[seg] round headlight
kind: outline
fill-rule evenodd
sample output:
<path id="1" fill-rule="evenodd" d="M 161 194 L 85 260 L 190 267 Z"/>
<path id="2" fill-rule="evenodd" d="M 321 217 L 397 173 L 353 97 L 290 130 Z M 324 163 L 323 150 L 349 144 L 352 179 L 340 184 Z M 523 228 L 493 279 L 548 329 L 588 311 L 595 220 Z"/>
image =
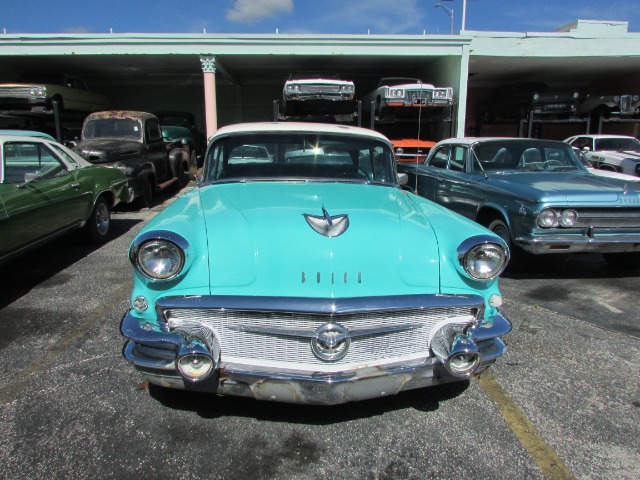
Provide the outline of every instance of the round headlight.
<path id="1" fill-rule="evenodd" d="M 399 147 L 395 149 L 396 153 L 397 154 L 402 154 L 404 151 L 402 147 Z"/>
<path id="2" fill-rule="evenodd" d="M 178 359 L 177 366 L 180 373 L 185 377 L 193 381 L 201 380 L 208 376 L 213 368 L 213 361 L 209 356 L 201 354 L 188 354 Z"/>
<path id="3" fill-rule="evenodd" d="M 505 250 L 500 245 L 489 243 L 483 243 L 472 248 L 465 254 L 463 261 L 463 266 L 466 272 L 473 278 L 480 280 L 487 280 L 495 278 L 500 274 L 506 265 L 507 257 Z"/>
<path id="4" fill-rule="evenodd" d="M 533 96 L 533 100 L 535 101 L 539 101 L 540 97 L 541 96 L 537 93 L 536 92 Z"/>
<path id="5" fill-rule="evenodd" d="M 136 262 L 141 272 L 150 279 L 165 280 L 170 279 L 178 275 L 184 266 L 185 258 L 183 250 L 175 244 L 167 240 L 159 239 L 152 239 L 141 244 L 137 251 L 137 255 Z"/>
<path id="6" fill-rule="evenodd" d="M 574 226 L 578 216 L 576 211 L 572 210 L 564 210 L 561 214 L 559 220 L 559 224 L 563 227 L 570 227 Z"/>
<path id="7" fill-rule="evenodd" d="M 543 211 L 538 215 L 537 222 L 540 227 L 545 228 L 550 228 L 557 225 L 557 221 L 556 214 L 553 210 L 548 209 Z"/>

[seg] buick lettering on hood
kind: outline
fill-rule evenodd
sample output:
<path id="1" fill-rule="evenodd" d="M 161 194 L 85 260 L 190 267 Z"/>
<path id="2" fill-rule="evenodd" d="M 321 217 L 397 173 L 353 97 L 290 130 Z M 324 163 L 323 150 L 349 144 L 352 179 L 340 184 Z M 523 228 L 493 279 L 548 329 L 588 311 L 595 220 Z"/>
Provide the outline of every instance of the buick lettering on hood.
<path id="1" fill-rule="evenodd" d="M 512 327 L 502 312 L 498 278 L 509 260 L 509 249 L 502 239 L 483 227 L 402 188 L 390 141 L 378 132 L 349 126 L 291 122 L 242 124 L 223 127 L 210 139 L 198 184 L 153 218 L 135 238 L 129 250 L 134 282 L 130 308 L 122 320 L 120 331 L 126 339 L 123 355 L 152 385 L 283 402 L 329 405 L 393 395 L 401 391 L 468 379 L 482 372 L 507 350 L 502 338 Z"/>

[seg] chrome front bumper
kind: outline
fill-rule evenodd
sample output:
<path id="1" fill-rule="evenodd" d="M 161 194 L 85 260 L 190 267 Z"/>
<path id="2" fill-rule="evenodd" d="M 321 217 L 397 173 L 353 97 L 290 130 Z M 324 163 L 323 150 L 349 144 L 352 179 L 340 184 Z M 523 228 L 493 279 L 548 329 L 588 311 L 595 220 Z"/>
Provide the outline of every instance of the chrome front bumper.
<path id="1" fill-rule="evenodd" d="M 121 333 L 128 339 L 123 350 L 123 356 L 152 383 L 164 387 L 202 391 L 224 395 L 233 395 L 280 402 L 329 405 L 393 395 L 402 391 L 462 380 L 449 372 L 439 357 L 433 354 L 410 360 L 373 366 L 369 365 L 338 371 L 303 371 L 280 368 L 249 365 L 222 361 L 211 376 L 202 381 L 194 382 L 181 376 L 176 365 L 178 354 L 192 339 L 186 337 L 184 333 L 160 331 L 141 327 L 139 319 L 128 312 L 121 322 Z M 507 347 L 500 337 L 511 330 L 511 324 L 503 315 L 497 314 L 487 320 L 467 330 L 467 335 L 477 346 L 480 357 L 479 365 L 474 374 L 480 373 L 506 352 Z"/>
<path id="2" fill-rule="evenodd" d="M 529 253 L 536 254 L 569 253 L 613 253 L 636 252 L 640 251 L 640 234 L 608 234 L 588 232 L 583 235 L 528 236 L 519 236 L 513 242 Z"/>

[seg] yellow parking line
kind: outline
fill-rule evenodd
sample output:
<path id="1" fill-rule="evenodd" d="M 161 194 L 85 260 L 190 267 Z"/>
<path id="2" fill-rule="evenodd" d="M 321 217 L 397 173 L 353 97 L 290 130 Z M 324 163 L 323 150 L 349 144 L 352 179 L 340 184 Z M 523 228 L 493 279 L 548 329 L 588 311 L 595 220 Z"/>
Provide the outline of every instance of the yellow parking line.
<path id="1" fill-rule="evenodd" d="M 496 403 L 509 428 L 513 431 L 548 480 L 572 480 L 576 478 L 556 453 L 542 438 L 533 424 L 495 379 L 490 371 L 484 371 L 477 379 L 481 387 L 491 400 Z"/>

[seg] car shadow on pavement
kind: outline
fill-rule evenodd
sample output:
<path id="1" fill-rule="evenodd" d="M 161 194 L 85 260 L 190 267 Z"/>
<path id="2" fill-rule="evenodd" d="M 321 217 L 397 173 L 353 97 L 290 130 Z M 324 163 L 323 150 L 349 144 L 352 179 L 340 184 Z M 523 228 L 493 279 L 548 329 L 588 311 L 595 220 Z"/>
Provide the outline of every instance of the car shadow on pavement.
<path id="1" fill-rule="evenodd" d="M 67 268 L 104 246 L 92 244 L 86 240 L 84 230 L 79 230 L 63 236 L 16 258 L 1 266 L 2 273 L 0 277 L 0 309 L 6 307 L 39 285 L 49 281 L 64 282 L 68 278 L 59 274 Z M 112 229 L 108 243 L 130 231 L 141 220 L 127 219 L 117 219 L 112 218 Z"/>
<path id="2" fill-rule="evenodd" d="M 512 279 L 573 279 L 579 278 L 590 279 L 640 277 L 640 270 L 616 268 L 608 264 L 599 253 L 578 253 L 573 254 L 529 255 L 526 264 L 515 269 L 508 268 L 501 276 Z"/>
<path id="3" fill-rule="evenodd" d="M 380 415 L 390 411 L 412 408 L 424 412 L 432 412 L 438 410 L 442 402 L 458 397 L 465 392 L 470 385 L 470 381 L 459 381 L 446 384 L 412 390 L 386 397 L 330 406 L 316 405 L 306 405 L 260 401 L 245 397 L 217 396 L 213 394 L 170 389 L 148 384 L 149 395 L 167 408 L 194 412 L 203 418 L 212 419 L 231 416 L 254 418 L 259 420 L 266 421 L 320 425 L 339 423 Z"/>

